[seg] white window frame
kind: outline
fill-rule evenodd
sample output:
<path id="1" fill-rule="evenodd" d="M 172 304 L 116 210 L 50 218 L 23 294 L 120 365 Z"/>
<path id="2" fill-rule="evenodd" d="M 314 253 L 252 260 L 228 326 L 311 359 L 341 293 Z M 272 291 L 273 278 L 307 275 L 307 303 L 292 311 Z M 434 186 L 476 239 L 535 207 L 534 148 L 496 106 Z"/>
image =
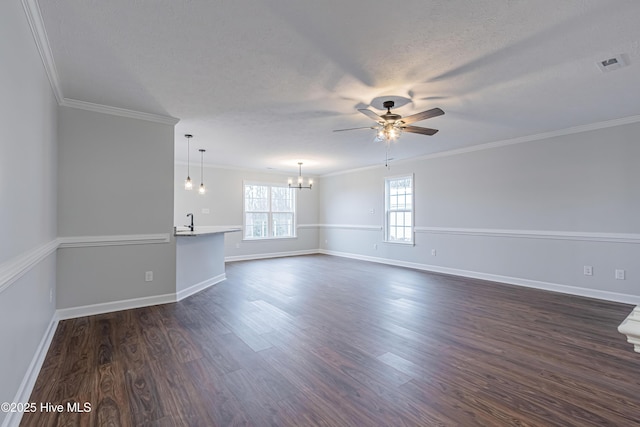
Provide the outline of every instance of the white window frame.
<path id="1" fill-rule="evenodd" d="M 415 245 L 415 181 L 414 174 L 406 174 L 402 175 L 385 177 L 384 184 L 384 242 L 389 243 L 407 245 Z M 390 202 L 390 182 L 404 179 L 411 179 L 411 209 L 391 209 Z M 411 217 L 410 230 L 409 232 L 410 240 L 406 241 L 391 239 L 391 223 L 390 216 L 392 212 L 411 212 Z"/>
<path id="2" fill-rule="evenodd" d="M 243 181 L 242 189 L 243 211 L 243 220 L 242 241 L 249 241 L 279 240 L 288 239 L 293 239 L 297 238 L 297 205 L 296 188 L 289 188 L 287 184 L 269 182 L 249 181 Z M 263 237 L 246 237 L 247 223 L 247 216 L 245 192 L 245 187 L 248 185 L 255 185 L 269 187 L 268 196 L 268 211 L 253 211 L 249 212 L 263 213 L 267 214 L 267 236 Z M 275 187 L 282 188 L 289 190 L 292 197 L 293 213 L 292 236 L 274 236 L 273 217 L 273 213 L 281 213 L 272 211 L 272 193 L 271 189 Z"/>

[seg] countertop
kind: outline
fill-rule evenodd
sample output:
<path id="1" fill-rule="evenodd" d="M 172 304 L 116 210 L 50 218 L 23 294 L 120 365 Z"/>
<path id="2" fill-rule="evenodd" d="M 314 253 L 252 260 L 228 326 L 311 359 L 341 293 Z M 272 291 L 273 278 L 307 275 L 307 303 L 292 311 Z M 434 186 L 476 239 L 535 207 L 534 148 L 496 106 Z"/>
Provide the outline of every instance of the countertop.
<path id="1" fill-rule="evenodd" d="M 194 237 L 206 235 L 241 231 L 241 228 L 232 227 L 224 226 L 208 226 L 198 227 L 196 226 L 193 232 L 189 229 L 184 227 L 174 228 L 174 236 L 179 237 Z"/>

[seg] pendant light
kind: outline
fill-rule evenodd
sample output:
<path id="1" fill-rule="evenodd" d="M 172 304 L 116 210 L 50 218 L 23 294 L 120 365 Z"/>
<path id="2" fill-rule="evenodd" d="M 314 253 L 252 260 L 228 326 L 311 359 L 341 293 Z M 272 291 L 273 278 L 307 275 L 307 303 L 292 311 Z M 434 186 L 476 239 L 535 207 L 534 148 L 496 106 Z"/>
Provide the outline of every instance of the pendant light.
<path id="1" fill-rule="evenodd" d="M 199 150 L 201 154 L 201 183 L 199 189 L 199 194 L 204 195 L 206 192 L 205 186 L 203 182 L 203 155 L 206 150 L 204 149 L 199 149 Z"/>
<path id="2" fill-rule="evenodd" d="M 185 138 L 187 138 L 187 142 L 188 146 L 187 150 L 188 154 L 187 171 L 187 177 L 184 184 L 185 188 L 185 190 L 192 190 L 193 186 L 192 179 L 191 181 L 190 174 L 190 149 L 189 151 L 190 146 L 189 142 L 193 135 L 189 134 L 184 134 Z"/>
<path id="3" fill-rule="evenodd" d="M 288 179 L 288 184 L 289 188 L 308 189 L 312 189 L 313 181 L 312 179 L 308 179 L 308 185 L 304 186 L 304 179 L 301 173 L 301 167 L 303 163 L 302 162 L 298 162 L 299 168 L 299 174 L 298 178 L 297 183 L 295 186 L 293 183 L 293 179 L 291 178 Z"/>

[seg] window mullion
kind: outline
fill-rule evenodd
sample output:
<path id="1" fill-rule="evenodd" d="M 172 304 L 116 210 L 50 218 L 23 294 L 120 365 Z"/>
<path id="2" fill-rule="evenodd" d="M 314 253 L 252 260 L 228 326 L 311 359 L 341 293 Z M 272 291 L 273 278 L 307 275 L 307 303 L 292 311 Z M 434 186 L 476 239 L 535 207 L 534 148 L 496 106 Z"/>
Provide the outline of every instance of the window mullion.
<path id="1" fill-rule="evenodd" d="M 269 237 L 274 237 L 273 224 L 273 219 L 272 198 L 272 188 L 270 185 L 268 188 L 268 233 Z"/>

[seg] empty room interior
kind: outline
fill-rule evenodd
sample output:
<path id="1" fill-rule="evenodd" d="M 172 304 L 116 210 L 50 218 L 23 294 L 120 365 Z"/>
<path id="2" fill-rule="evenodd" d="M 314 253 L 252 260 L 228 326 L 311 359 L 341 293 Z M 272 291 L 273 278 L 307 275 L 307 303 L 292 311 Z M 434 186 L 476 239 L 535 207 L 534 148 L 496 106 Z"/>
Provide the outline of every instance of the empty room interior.
<path id="1" fill-rule="evenodd" d="M 214 426 L 237 425 L 266 426 L 628 426 L 640 424 L 640 2 L 630 0 L 348 1 L 275 0 L 271 1 L 142 0 L 138 1 L 8 0 L 0 3 L 0 70 L 2 138 L 0 160 L 0 426 Z"/>

